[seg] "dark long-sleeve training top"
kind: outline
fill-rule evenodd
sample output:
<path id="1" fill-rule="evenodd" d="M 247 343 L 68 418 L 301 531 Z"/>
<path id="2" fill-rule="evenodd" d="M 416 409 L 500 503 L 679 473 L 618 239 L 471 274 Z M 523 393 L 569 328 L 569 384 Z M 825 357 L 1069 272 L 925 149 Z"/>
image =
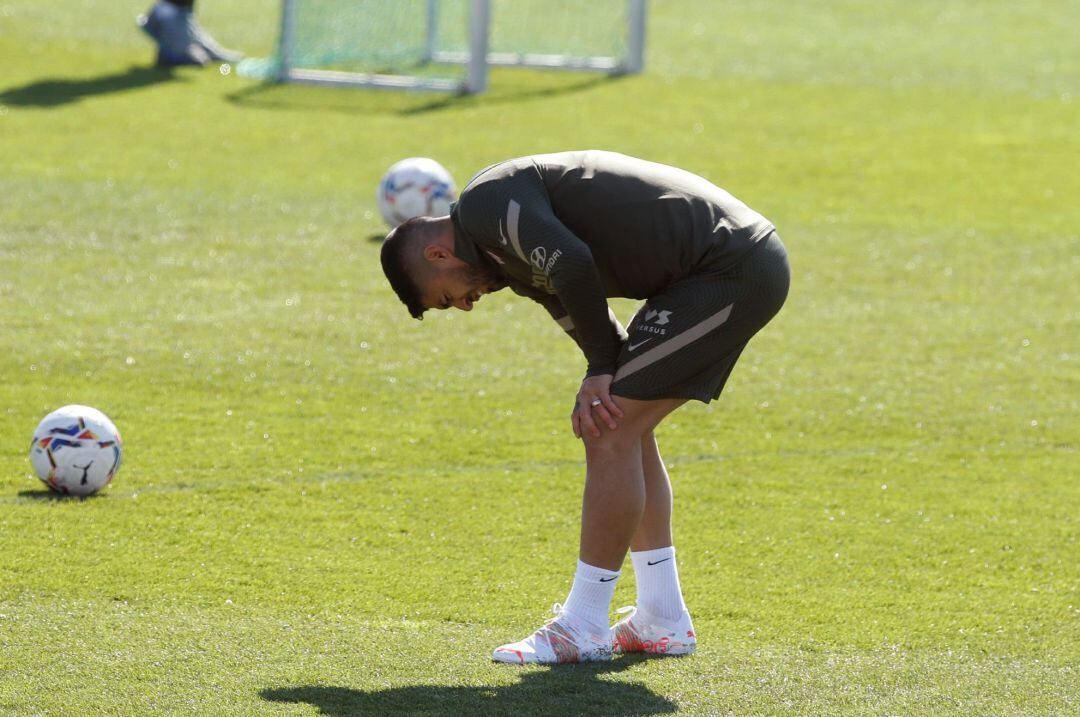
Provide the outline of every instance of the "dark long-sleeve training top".
<path id="1" fill-rule="evenodd" d="M 724 190 L 688 171 L 615 153 L 593 150 L 527 156 L 498 163 L 481 171 L 466 186 L 451 211 L 455 234 L 455 254 L 471 263 L 482 263 L 497 270 L 515 292 L 540 302 L 581 347 L 588 363 L 587 375 L 614 373 L 622 336 L 605 300 L 608 296 L 645 299 L 660 293 L 671 283 L 696 272 L 721 270 L 739 259 L 774 228 L 769 221 Z"/>

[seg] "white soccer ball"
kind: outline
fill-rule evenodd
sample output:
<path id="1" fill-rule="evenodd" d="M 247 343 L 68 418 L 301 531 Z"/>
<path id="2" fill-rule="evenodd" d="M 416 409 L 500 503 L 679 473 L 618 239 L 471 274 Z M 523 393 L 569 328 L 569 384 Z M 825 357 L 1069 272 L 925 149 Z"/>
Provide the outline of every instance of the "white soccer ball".
<path id="1" fill-rule="evenodd" d="M 451 204 L 458 196 L 453 178 L 445 168 L 433 159 L 416 157 L 402 160 L 394 164 L 384 175 L 377 190 L 377 200 L 381 214 L 390 227 L 394 227 L 409 219 L 419 216 L 443 216 L 449 213 Z"/>
<path id="2" fill-rule="evenodd" d="M 30 461 L 38 477 L 55 492 L 83 496 L 91 495 L 105 486 L 113 479 L 121 463 L 122 443 L 120 435 L 112 421 L 103 413 L 93 408 L 80 405 L 68 405 L 56 410 L 45 417 L 36 429 L 30 449 Z"/>

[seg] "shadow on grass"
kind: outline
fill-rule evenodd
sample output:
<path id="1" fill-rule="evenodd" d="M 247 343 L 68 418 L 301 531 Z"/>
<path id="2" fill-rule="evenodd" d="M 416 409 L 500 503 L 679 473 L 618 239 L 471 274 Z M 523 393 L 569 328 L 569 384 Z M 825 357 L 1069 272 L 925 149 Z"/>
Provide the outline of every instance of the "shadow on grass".
<path id="1" fill-rule="evenodd" d="M 622 77 L 599 74 L 582 75 L 518 71 L 531 75 L 527 83 L 494 83 L 487 92 L 477 95 L 432 94 L 412 91 L 353 88 L 346 89 L 266 82 L 248 87 L 225 96 L 229 101 L 239 105 L 265 109 L 306 109 L 354 114 L 379 114 L 403 116 L 412 116 L 465 107 L 494 105 L 536 99 L 542 99 L 583 92 L 595 87 L 619 81 Z"/>
<path id="2" fill-rule="evenodd" d="M 104 497 L 99 493 L 86 496 L 81 496 L 58 493 L 47 489 L 45 490 L 23 490 L 18 493 L 18 497 L 31 500 L 42 501 L 77 501 L 92 500 Z"/>
<path id="3" fill-rule="evenodd" d="M 595 717 L 631 717 L 674 713 L 678 707 L 676 703 L 656 694 L 641 684 L 597 679 L 604 673 L 623 670 L 648 658 L 625 657 L 606 663 L 586 663 L 524 673 L 519 683 L 500 687 L 469 686 L 417 685 L 369 691 L 318 685 L 263 690 L 260 694 L 265 700 L 281 703 L 305 703 L 317 707 L 323 715 L 334 717 L 399 714 L 450 715 L 467 715 L 477 717 L 484 715 L 579 714 Z"/>
<path id="4" fill-rule="evenodd" d="M 10 88 L 0 93 L 0 104 L 16 107 L 54 107 L 78 101 L 87 97 L 133 90 L 164 82 L 180 79 L 170 68 L 144 67 L 133 67 L 125 71 L 96 77 L 77 79 L 49 79 L 41 80 L 19 87 Z"/>

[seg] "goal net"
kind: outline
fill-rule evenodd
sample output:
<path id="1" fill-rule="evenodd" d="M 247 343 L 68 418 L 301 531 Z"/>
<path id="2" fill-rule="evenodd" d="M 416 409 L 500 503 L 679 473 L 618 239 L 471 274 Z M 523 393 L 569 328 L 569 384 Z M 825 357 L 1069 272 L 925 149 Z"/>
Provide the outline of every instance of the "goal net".
<path id="1" fill-rule="evenodd" d="M 486 88 L 489 66 L 503 65 L 627 73 L 640 72 L 643 64 L 646 0 L 284 0 L 278 51 L 273 59 L 244 62 L 239 69 L 242 74 L 295 82 L 479 93 Z"/>

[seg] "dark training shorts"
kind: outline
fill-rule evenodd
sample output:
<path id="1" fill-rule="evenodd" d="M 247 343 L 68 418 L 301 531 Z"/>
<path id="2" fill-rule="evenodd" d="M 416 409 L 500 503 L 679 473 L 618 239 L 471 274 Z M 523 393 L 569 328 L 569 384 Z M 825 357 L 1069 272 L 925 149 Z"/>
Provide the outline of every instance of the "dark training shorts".
<path id="1" fill-rule="evenodd" d="M 650 298 L 636 314 L 627 329 L 629 338 L 622 346 L 611 391 L 613 395 L 642 400 L 669 398 L 696 399 L 707 403 L 719 396 L 738 358 L 750 339 L 778 312 L 787 297 L 790 281 L 790 271 L 786 251 L 778 235 L 773 231 L 733 266 L 714 272 L 696 273 L 673 283 L 660 294 Z"/>

